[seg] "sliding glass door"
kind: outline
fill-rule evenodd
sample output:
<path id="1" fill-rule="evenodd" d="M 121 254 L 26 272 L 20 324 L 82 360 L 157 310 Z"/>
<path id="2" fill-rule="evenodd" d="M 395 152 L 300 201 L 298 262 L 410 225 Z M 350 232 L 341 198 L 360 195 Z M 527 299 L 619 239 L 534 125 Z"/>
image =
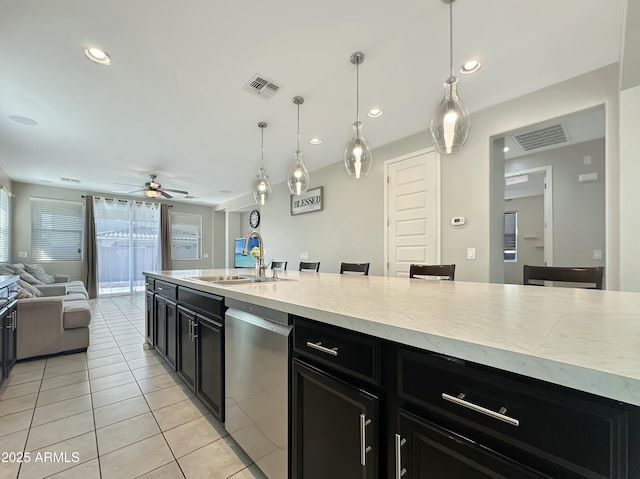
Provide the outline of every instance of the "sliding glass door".
<path id="1" fill-rule="evenodd" d="M 144 271 L 160 270 L 159 226 L 160 220 L 160 211 L 159 204 L 154 204 L 129 201 L 94 198 L 98 268 L 98 294 L 128 293 L 138 291 L 144 291 Z"/>

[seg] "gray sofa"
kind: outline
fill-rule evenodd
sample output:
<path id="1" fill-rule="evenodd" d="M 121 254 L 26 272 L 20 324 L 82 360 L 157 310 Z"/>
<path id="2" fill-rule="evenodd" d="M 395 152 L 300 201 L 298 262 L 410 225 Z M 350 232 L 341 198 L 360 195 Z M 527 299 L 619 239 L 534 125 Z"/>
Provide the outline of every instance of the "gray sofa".
<path id="1" fill-rule="evenodd" d="M 16 353 L 18 360 L 67 352 L 86 351 L 89 345 L 89 326 L 91 319 L 91 310 L 86 289 L 81 281 L 70 281 L 66 275 L 55 275 L 53 284 L 32 284 L 27 282 L 28 276 L 20 273 L 21 269 L 18 265 L 2 265 L 0 269 L 11 269 L 21 277 L 18 287 L 18 320 Z"/>

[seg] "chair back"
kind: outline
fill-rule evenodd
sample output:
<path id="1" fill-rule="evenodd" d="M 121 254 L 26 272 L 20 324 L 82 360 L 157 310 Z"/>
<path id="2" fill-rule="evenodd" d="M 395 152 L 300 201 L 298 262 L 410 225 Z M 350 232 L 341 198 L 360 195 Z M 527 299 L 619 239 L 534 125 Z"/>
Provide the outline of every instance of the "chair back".
<path id="1" fill-rule="evenodd" d="M 548 281 L 578 283 L 587 283 L 592 285 L 587 289 L 594 289 L 603 290 L 603 284 L 604 267 L 568 267 L 538 266 L 524 265 L 523 280 L 523 285 L 529 285 L 544 286 L 544 281 Z M 581 287 L 579 284 L 575 287 Z"/>
<path id="2" fill-rule="evenodd" d="M 342 262 L 340 268 L 340 274 L 344 274 L 346 272 L 360 273 L 364 275 L 368 275 L 370 263 L 348 263 Z"/>
<path id="3" fill-rule="evenodd" d="M 272 261 L 271 264 L 271 269 L 287 270 L 287 261 Z"/>
<path id="4" fill-rule="evenodd" d="M 439 265 L 432 265 L 410 264 L 409 278 L 413 278 L 417 276 L 438 276 L 445 280 L 454 281 L 455 271 L 455 264 Z"/>
<path id="5" fill-rule="evenodd" d="M 299 271 L 312 271 L 319 272 L 320 262 L 303 262 L 301 261 L 299 265 Z"/>

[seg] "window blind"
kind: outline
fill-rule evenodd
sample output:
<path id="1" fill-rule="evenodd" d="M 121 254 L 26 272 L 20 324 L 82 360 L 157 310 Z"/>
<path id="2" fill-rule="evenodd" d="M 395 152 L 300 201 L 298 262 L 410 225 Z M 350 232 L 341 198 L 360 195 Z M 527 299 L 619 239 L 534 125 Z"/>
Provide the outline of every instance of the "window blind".
<path id="1" fill-rule="evenodd" d="M 172 254 L 172 260 L 196 260 L 201 259 L 202 227 L 202 215 L 172 212 L 171 215 L 171 228 L 172 238 L 171 242 Z"/>
<path id="2" fill-rule="evenodd" d="M 504 261 L 516 261 L 517 257 L 517 212 L 506 212 L 504 215 Z"/>
<path id="3" fill-rule="evenodd" d="M 83 225 L 83 202 L 45 199 L 31 197 L 31 237 L 32 259 L 36 261 L 81 261 L 83 256 L 82 249 Z"/>
<path id="4" fill-rule="evenodd" d="M 10 224 L 10 197 L 7 191 L 0 186 L 0 263 L 10 262 L 9 261 Z"/>

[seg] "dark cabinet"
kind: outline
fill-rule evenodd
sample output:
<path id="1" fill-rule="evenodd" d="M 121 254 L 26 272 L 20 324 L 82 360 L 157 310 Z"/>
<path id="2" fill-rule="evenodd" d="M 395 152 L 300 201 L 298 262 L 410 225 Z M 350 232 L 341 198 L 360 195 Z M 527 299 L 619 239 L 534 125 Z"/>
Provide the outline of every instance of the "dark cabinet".
<path id="1" fill-rule="evenodd" d="M 292 370 L 293 377 L 292 388 L 293 402 L 292 425 L 292 470 L 294 479 L 323 479 L 330 478 L 353 479 L 373 479 L 378 477 L 378 430 L 379 418 L 377 397 L 298 360 L 294 360 Z"/>
<path id="2" fill-rule="evenodd" d="M 156 349 L 164 356 L 166 356 L 167 332 L 166 310 L 165 305 L 165 299 L 157 293 L 154 298 L 154 310 L 155 318 L 154 323 L 155 339 L 154 343 Z"/>
<path id="3" fill-rule="evenodd" d="M 154 304 L 155 318 L 154 322 L 155 338 L 155 347 L 165 358 L 170 365 L 175 369 L 176 365 L 177 351 L 177 303 L 158 294 L 154 296 Z"/>
<path id="4" fill-rule="evenodd" d="M 183 380 L 192 390 L 195 390 L 196 380 L 196 344 L 193 335 L 197 324 L 196 313 L 182 306 L 178 306 L 177 311 L 178 335 L 178 351 L 177 372 Z"/>
<path id="5" fill-rule="evenodd" d="M 18 321 L 17 320 L 17 303 L 16 299 L 17 293 L 17 283 L 13 282 L 8 284 L 5 281 L 5 286 L 0 289 L 0 385 L 5 381 L 16 361 L 16 345 Z"/>
<path id="6" fill-rule="evenodd" d="M 431 478 L 446 479 L 538 479 L 549 478 L 488 449 L 454 432 L 445 429 L 400 409 L 398 413 L 398 432 L 393 439 L 396 458 L 393 478 L 401 479 L 427 479 Z"/>
<path id="7" fill-rule="evenodd" d="M 379 477 L 380 419 L 379 383 L 380 379 L 380 340 L 293 316 L 293 359 L 291 384 L 292 404 L 291 448 L 292 474 L 294 479 L 322 479 L 330 477 L 339 477 L 345 479 L 373 479 Z"/>
<path id="8" fill-rule="evenodd" d="M 145 314 L 145 330 L 146 340 L 147 344 L 151 347 L 155 347 L 155 326 L 154 328 L 155 320 L 155 302 L 154 298 L 155 294 L 152 290 L 147 289 L 146 293 Z"/>
<path id="9" fill-rule="evenodd" d="M 177 359 L 176 364 L 178 373 L 187 385 L 195 392 L 197 396 L 218 419 L 224 421 L 224 298 L 218 296 L 180 287 L 178 291 L 179 301 L 177 307 L 176 319 L 177 327 Z"/>
<path id="10" fill-rule="evenodd" d="M 196 369 L 197 373 L 196 390 L 196 396 L 219 418 L 223 418 L 222 401 L 224 392 L 223 383 L 223 368 L 221 362 L 224 355 L 222 329 L 222 324 L 212 320 L 197 315 L 197 322 L 195 327 L 196 345 L 197 350 L 196 357 Z"/>

